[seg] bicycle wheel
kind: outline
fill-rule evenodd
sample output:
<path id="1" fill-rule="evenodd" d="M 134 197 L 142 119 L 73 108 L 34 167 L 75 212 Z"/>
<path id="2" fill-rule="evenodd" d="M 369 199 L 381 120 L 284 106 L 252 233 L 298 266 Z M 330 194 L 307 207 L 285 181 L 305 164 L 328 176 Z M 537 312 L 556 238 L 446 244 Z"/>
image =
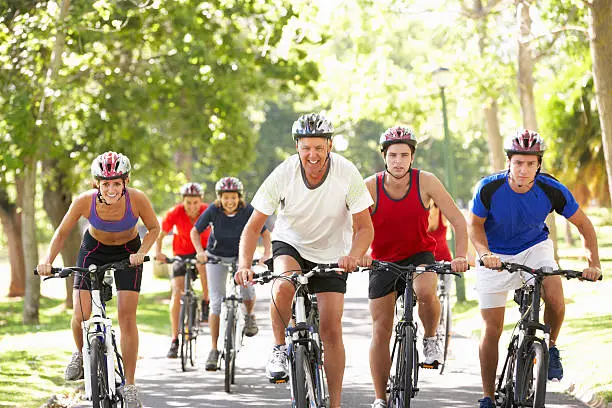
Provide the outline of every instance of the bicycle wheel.
<path id="1" fill-rule="evenodd" d="M 110 408 L 111 404 L 110 397 L 108 393 L 108 373 L 105 355 L 105 347 L 100 338 L 96 337 L 91 341 L 90 348 L 90 374 L 93 408 Z"/>
<path id="2" fill-rule="evenodd" d="M 231 306 L 227 308 L 227 324 L 225 330 L 224 352 L 225 368 L 225 392 L 229 393 L 230 391 L 232 380 L 235 356 L 235 309 Z"/>
<path id="3" fill-rule="evenodd" d="M 405 390 L 404 407 L 410 407 L 410 399 L 415 397 L 418 390 L 417 388 L 418 376 L 418 355 L 416 343 L 416 329 L 412 326 L 407 326 L 405 329 L 406 342 L 405 353 L 405 363 L 406 367 L 404 381 Z"/>
<path id="4" fill-rule="evenodd" d="M 187 313 L 187 305 L 189 305 L 189 301 L 188 297 L 184 296 L 182 298 L 179 317 L 179 335 L 181 344 L 180 345 L 180 351 L 181 365 L 182 371 L 186 371 L 188 367 L 188 362 L 190 353 L 189 330 L 189 313 Z"/>
<path id="5" fill-rule="evenodd" d="M 446 365 L 451 334 L 452 318 L 452 310 L 450 300 L 450 283 L 451 281 L 449 275 L 443 275 L 442 279 L 445 280 L 444 286 L 445 290 L 440 295 L 441 310 L 440 321 L 437 334 L 442 337 L 443 345 L 443 362 L 440 370 L 440 374 L 443 374 Z"/>
<path id="6" fill-rule="evenodd" d="M 313 406 L 317 406 L 317 400 L 316 381 L 315 374 L 313 370 L 312 357 L 306 346 L 302 344 L 298 344 L 295 348 L 295 385 L 296 389 L 294 395 L 296 395 L 296 408 L 309 408 Z"/>
<path id="7" fill-rule="evenodd" d="M 197 338 L 199 331 L 199 303 L 197 298 L 193 297 L 191 300 L 189 326 L 189 360 L 193 368 L 195 366 L 196 354 Z"/>
<path id="8" fill-rule="evenodd" d="M 525 345 L 524 352 L 520 354 L 521 358 L 517 359 L 517 376 L 516 380 L 517 388 L 517 402 L 526 406 L 531 406 L 535 408 L 544 408 L 547 381 L 548 359 L 548 355 L 544 350 L 543 344 L 536 341 Z"/>

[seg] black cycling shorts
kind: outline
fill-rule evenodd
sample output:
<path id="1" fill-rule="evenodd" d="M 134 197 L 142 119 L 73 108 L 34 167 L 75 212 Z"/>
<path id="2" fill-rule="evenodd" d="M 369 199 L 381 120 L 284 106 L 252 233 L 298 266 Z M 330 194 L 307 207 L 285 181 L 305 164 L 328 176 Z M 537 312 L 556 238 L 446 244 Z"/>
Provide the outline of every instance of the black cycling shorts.
<path id="1" fill-rule="evenodd" d="M 400 295 L 405 291 L 406 283 L 404 276 L 398 276 L 394 273 L 389 271 L 383 271 L 371 270 L 369 273 L 369 286 L 368 295 L 369 299 L 375 299 L 383 297 L 395 291 Z M 436 261 L 432 252 L 420 252 L 396 263 L 402 266 L 415 265 L 415 266 L 432 264 Z"/>
<path id="2" fill-rule="evenodd" d="M 141 243 L 139 236 L 122 245 L 106 245 L 93 238 L 87 229 L 84 234 L 82 243 L 78 254 L 77 263 L 78 267 L 87 267 L 93 264 L 100 266 L 110 263 L 122 261 L 128 258 L 130 254 L 135 253 L 140 249 Z M 117 290 L 126 290 L 140 292 L 142 276 L 142 265 L 114 271 L 114 279 Z M 91 289 L 91 285 L 89 276 L 82 277 L 80 274 L 74 274 L 74 289 Z"/>
<path id="3" fill-rule="evenodd" d="M 172 278 L 181 277 L 186 275 L 186 264 L 183 262 L 174 262 L 172 265 Z M 182 259 L 195 259 L 197 254 L 193 254 L 176 256 Z M 197 268 L 194 268 L 192 278 L 194 279 L 198 276 L 198 272 Z"/>
<path id="4" fill-rule="evenodd" d="M 309 278 L 308 289 L 310 293 L 334 292 L 343 294 L 346 293 L 346 282 L 349 274 L 338 274 L 337 276 L 323 277 L 316 277 L 316 276 Z M 307 270 L 311 269 L 317 265 L 317 263 L 304 259 L 293 246 L 281 241 L 272 241 L 273 258 L 283 255 L 287 255 L 295 259 L 303 270 Z"/>

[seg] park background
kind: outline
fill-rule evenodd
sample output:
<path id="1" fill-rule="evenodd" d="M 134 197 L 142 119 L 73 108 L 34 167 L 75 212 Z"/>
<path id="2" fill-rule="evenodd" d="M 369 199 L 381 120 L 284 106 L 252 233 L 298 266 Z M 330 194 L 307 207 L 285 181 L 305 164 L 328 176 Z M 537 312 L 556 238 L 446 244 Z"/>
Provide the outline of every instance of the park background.
<path id="1" fill-rule="evenodd" d="M 210 1 L 174 0 L 20 1 L 0 0 L 0 283 L 0 404 L 40 404 L 49 394 L 71 388 L 60 378 L 66 355 L 57 353 L 52 344 L 32 344 L 26 341 L 33 333 L 59 333 L 68 327 L 70 298 L 61 285 L 42 297 L 40 280 L 25 272 L 33 269 L 75 195 L 91 187 L 89 167 L 93 157 L 109 149 L 124 153 L 132 160 L 131 186 L 146 192 L 159 216 L 179 200 L 178 187 L 188 180 L 207 185 L 206 201 L 214 200 L 214 182 L 225 174 L 243 179 L 249 199 L 273 168 L 296 150 L 290 132 L 292 122 L 303 112 L 324 112 L 335 124 L 334 149 L 354 162 L 364 177 L 383 168 L 377 140 L 385 128 L 398 124 L 412 126 L 419 142 L 414 166 L 437 174 L 463 209 L 467 206 L 475 183 L 484 175 L 506 168 L 501 141 L 522 127 L 537 129 L 548 143 L 543 168 L 566 184 L 596 224 L 604 270 L 609 269 L 612 216 L 609 211 L 612 159 L 612 2 L 608 0 L 553 0 L 545 2 L 510 0 L 345 0 L 224 0 Z M 605 294 L 610 287 L 604 281 L 601 285 L 568 290 L 567 297 L 576 314 L 574 322 L 568 315 L 567 332 L 576 348 L 563 361 L 584 371 L 583 384 L 603 399 L 612 400 L 612 366 L 609 355 L 612 319 Z M 561 266 L 581 268 L 584 264 L 577 231 L 560 218 L 551 217 L 548 224 L 556 239 Z M 166 331 L 166 306 L 157 301 L 168 295 L 164 280 L 143 298 L 138 320 L 149 330 Z M 466 319 L 479 333 L 469 278 L 458 296 L 457 317 Z M 75 264 L 80 237 L 74 230 L 56 263 Z"/>

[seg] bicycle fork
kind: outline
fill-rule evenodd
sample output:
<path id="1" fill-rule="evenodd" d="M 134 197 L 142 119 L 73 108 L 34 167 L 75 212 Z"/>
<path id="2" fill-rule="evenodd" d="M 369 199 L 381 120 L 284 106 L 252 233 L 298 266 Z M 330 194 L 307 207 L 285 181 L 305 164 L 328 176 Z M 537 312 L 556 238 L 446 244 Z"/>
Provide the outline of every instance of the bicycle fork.
<path id="1" fill-rule="evenodd" d="M 113 338 L 112 327 L 112 323 L 111 319 L 96 316 L 86 321 L 82 322 L 83 338 L 83 348 L 82 352 L 83 358 L 83 364 L 85 383 L 85 398 L 90 401 L 92 397 L 91 382 L 98 380 L 95 378 L 91 378 L 90 351 L 90 344 L 94 337 L 99 337 L 103 339 L 104 349 L 104 353 L 107 369 L 107 376 L 108 394 L 112 399 L 115 394 L 115 375 L 114 347 L 109 339 Z"/>

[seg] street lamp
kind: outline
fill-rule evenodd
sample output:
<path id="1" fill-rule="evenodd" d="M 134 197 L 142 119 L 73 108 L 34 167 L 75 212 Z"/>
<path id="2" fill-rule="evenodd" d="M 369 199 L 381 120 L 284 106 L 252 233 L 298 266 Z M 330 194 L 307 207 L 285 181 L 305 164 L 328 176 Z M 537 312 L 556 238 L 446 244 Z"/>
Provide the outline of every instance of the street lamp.
<path id="1" fill-rule="evenodd" d="M 440 67 L 432 73 L 433 78 L 439 87 L 442 104 L 442 108 L 444 132 L 444 145 L 445 155 L 444 160 L 446 185 L 449 193 L 455 200 L 455 173 L 454 156 L 450 144 L 450 134 L 448 125 L 447 110 L 445 94 L 445 88 L 450 85 L 452 78 L 452 74 L 448 68 Z M 462 279 L 455 279 L 457 296 L 458 301 L 465 301 L 465 287 Z M 451 228 L 450 250 L 455 254 L 455 234 L 453 229 Z"/>

